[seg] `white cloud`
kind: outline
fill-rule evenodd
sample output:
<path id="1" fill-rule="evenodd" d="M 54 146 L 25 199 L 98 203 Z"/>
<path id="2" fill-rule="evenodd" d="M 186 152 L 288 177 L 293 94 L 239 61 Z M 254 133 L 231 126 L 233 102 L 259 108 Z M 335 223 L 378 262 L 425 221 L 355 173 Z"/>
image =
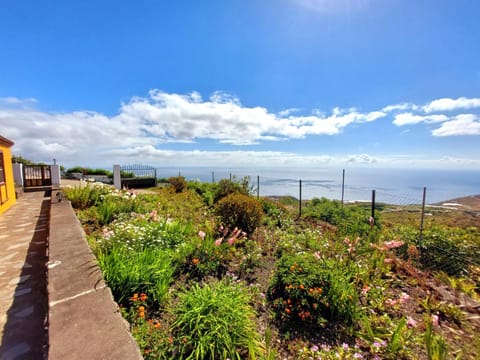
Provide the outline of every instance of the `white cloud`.
<path id="1" fill-rule="evenodd" d="M 278 116 L 281 117 L 286 117 L 292 114 L 293 113 L 298 112 L 302 109 L 296 108 L 291 108 L 283 110 L 279 112 L 278 111 Z"/>
<path id="2" fill-rule="evenodd" d="M 445 122 L 438 128 L 432 131 L 432 135 L 437 137 L 448 136 L 475 135 L 480 135 L 480 119 L 477 115 L 469 114 L 462 114 L 457 116 L 452 120 Z"/>
<path id="3" fill-rule="evenodd" d="M 60 157 L 59 152 L 68 158 L 89 159 L 99 152 L 104 152 L 113 149 L 140 149 L 146 146 L 157 147 L 162 144 L 171 143 L 192 143 L 204 139 L 209 139 L 221 143 L 237 145 L 249 145 L 267 141 L 279 141 L 287 139 L 299 139 L 314 135 L 333 135 L 341 133 L 343 129 L 352 124 L 370 122 L 385 117 L 386 113 L 380 111 L 360 112 L 353 108 L 347 109 L 334 108 L 330 115 L 320 114 L 305 116 L 280 116 L 270 112 L 264 107 L 247 107 L 242 105 L 238 99 L 228 94 L 217 92 L 205 101 L 197 91 L 186 95 L 168 93 L 153 89 L 147 97 L 134 97 L 128 102 L 121 105 L 118 114 L 110 116 L 91 111 L 80 111 L 60 113 L 48 112 L 20 107 L 0 106 L 0 128 L 3 135 L 13 139 L 16 143 L 16 151 L 36 159 L 46 160 Z M 8 98 L 10 103 L 16 103 L 20 101 Z"/>
<path id="4" fill-rule="evenodd" d="M 406 110 L 418 110 L 419 108 L 420 107 L 416 105 L 411 103 L 402 103 L 400 104 L 388 105 L 383 108 L 382 109 L 383 112 L 405 111 Z"/>
<path id="5" fill-rule="evenodd" d="M 347 159 L 346 161 L 350 163 L 363 164 L 372 164 L 378 162 L 378 160 L 374 157 L 371 156 L 367 154 L 358 154 L 354 155 L 350 155 Z"/>
<path id="6" fill-rule="evenodd" d="M 30 98 L 22 99 L 15 97 L 0 97 L 0 106 L 13 107 L 27 107 L 37 103 L 38 101 L 34 98 Z"/>
<path id="7" fill-rule="evenodd" d="M 388 160 L 364 154 L 336 157 L 321 155 L 311 157 L 290 153 L 243 151 L 214 152 L 198 151 L 179 151 L 160 149 L 164 145 L 174 143 L 194 143 L 207 139 L 219 144 L 244 145 L 304 138 L 314 135 L 337 135 L 350 126 L 379 120 L 388 116 L 394 116 L 393 124 L 400 126 L 424 123 L 438 127 L 432 130 L 432 136 L 480 135 L 479 115 L 471 114 L 450 115 L 421 113 L 422 107 L 409 103 L 385 106 L 379 111 L 363 112 L 355 108 L 333 108 L 330 113 L 316 111 L 309 115 L 298 115 L 298 109 L 291 108 L 282 113 L 276 114 L 261 106 L 249 107 L 242 105 L 239 99 L 231 95 L 217 92 L 205 100 L 197 91 L 189 94 L 174 94 L 152 89 L 147 97 L 135 97 L 120 106 L 118 113 L 111 117 L 95 111 L 47 112 L 25 107 L 24 104 L 34 104 L 37 100 L 31 99 L 3 98 L 0 102 L 0 134 L 15 141 L 14 152 L 37 161 L 50 161 L 54 158 L 67 165 L 109 165 L 115 162 L 124 163 L 124 158 L 137 158 L 156 164 L 183 164 L 211 166 L 231 163 L 248 165 L 254 163 L 276 166 L 300 164 L 327 164 L 330 160 L 347 164 L 383 164 L 388 166 Z M 395 113 L 407 109 L 412 112 Z"/>
<path id="8" fill-rule="evenodd" d="M 460 97 L 456 99 L 448 98 L 443 98 L 434 100 L 427 104 L 428 105 L 423 106 L 423 110 L 428 113 L 432 112 L 447 111 L 452 111 L 461 109 L 465 109 L 480 108 L 480 98 L 470 98 Z"/>
<path id="9" fill-rule="evenodd" d="M 412 125 L 424 122 L 425 123 L 436 123 L 443 122 L 449 120 L 449 117 L 442 115 L 417 115 L 410 113 L 402 113 L 396 115 L 394 120 L 393 124 L 397 125 L 397 126 Z"/>

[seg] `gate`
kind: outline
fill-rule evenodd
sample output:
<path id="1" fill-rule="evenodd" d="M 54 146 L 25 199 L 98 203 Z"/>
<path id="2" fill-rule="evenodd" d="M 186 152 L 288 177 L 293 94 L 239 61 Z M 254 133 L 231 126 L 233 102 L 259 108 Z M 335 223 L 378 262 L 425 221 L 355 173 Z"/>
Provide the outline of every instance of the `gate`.
<path id="1" fill-rule="evenodd" d="M 155 187 L 157 179 L 156 176 L 156 168 L 148 165 L 133 164 L 121 166 L 121 188 L 142 188 Z"/>
<path id="2" fill-rule="evenodd" d="M 26 188 L 30 187 L 45 186 L 51 186 L 52 184 L 50 166 L 46 165 L 24 165 L 23 168 L 24 187 Z"/>

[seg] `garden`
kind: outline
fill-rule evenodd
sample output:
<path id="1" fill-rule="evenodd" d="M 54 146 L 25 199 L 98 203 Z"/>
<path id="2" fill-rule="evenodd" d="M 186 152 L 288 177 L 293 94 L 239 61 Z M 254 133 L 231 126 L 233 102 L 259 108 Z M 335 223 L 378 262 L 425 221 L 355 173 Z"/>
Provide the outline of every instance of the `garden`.
<path id="1" fill-rule="evenodd" d="M 291 198 L 258 198 L 253 195 L 247 178 L 207 183 L 187 181 L 181 176 L 168 179 L 168 185 L 141 192 L 114 189 L 100 184 L 91 184 L 64 189 L 85 231 L 89 244 L 97 259 L 103 275 L 115 298 L 145 359 L 475 359 L 480 350 L 480 232 L 477 218 L 457 226 L 441 223 L 442 216 L 432 215 L 421 234 L 414 221 L 397 213 L 393 217 L 386 206 L 380 205 L 373 220 L 368 208 L 360 204 L 345 205 L 328 199 L 313 199 L 304 203 L 302 217 L 297 216 L 298 200 Z"/>

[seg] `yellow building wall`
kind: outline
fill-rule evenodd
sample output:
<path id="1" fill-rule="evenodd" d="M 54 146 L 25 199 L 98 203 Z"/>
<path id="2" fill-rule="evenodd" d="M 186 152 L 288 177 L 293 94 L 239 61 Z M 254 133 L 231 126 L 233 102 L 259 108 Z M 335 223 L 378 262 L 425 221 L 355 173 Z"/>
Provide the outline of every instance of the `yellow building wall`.
<path id="1" fill-rule="evenodd" d="M 4 167 L 5 173 L 5 184 L 1 185 L 0 186 L 1 195 L 0 199 L 0 214 L 4 213 L 6 210 L 16 203 L 15 187 L 14 180 L 12 163 L 11 156 L 11 152 L 9 147 L 3 146 L 0 143 L 0 153 L 3 152 Z"/>

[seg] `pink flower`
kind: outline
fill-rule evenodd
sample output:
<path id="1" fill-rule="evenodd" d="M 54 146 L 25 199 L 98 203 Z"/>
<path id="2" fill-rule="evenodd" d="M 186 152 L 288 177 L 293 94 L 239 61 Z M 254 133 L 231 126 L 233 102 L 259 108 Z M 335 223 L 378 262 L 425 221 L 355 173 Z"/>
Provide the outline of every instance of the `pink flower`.
<path id="1" fill-rule="evenodd" d="M 397 304 L 398 300 L 387 299 L 385 303 L 385 305 L 390 306 L 388 307 L 395 306 Z"/>
<path id="2" fill-rule="evenodd" d="M 431 316 L 433 317 L 432 318 L 431 320 L 433 325 L 435 326 L 439 326 L 439 316 L 435 314 Z"/>
<path id="3" fill-rule="evenodd" d="M 411 316 L 408 316 L 407 319 L 407 325 L 409 328 L 413 328 L 416 327 L 417 323 Z"/>
<path id="4" fill-rule="evenodd" d="M 320 259 L 321 259 L 321 255 L 319 251 L 315 251 L 317 252 L 313 252 L 315 253 L 313 254 L 315 258 Z"/>
<path id="5" fill-rule="evenodd" d="M 223 238 L 218 238 L 220 239 L 215 240 L 214 245 L 216 246 L 220 246 L 223 240 Z"/>
<path id="6" fill-rule="evenodd" d="M 234 237 L 230 237 L 227 241 L 230 246 L 234 244 L 235 240 L 235 239 Z"/>
<path id="7" fill-rule="evenodd" d="M 400 247 L 404 245 L 405 243 L 403 241 L 397 240 L 391 240 L 393 241 L 384 242 L 384 246 L 388 249 L 392 249 Z"/>
<path id="8" fill-rule="evenodd" d="M 206 235 L 205 232 L 204 232 L 200 230 L 198 233 L 198 236 L 203 240 L 204 240 Z"/>
<path id="9" fill-rule="evenodd" d="M 403 292 L 402 293 L 400 298 L 400 302 L 404 303 L 409 302 L 407 301 L 411 298 L 410 297 L 407 293 Z"/>

